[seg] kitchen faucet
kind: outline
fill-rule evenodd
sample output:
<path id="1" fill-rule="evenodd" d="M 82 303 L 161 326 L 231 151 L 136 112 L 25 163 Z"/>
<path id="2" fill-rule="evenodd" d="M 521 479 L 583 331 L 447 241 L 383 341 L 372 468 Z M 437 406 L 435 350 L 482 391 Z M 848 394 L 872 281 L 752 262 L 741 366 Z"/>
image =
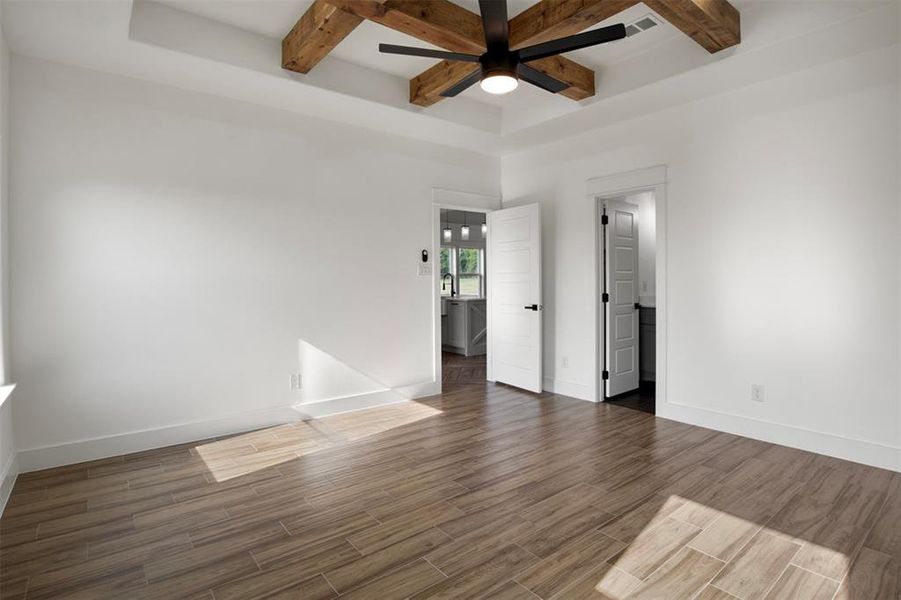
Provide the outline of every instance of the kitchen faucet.
<path id="1" fill-rule="evenodd" d="M 446 290 L 446 278 L 450 276 L 451 284 L 451 297 L 454 297 L 456 294 L 454 286 L 454 275 L 449 272 L 442 275 L 442 290 Z"/>

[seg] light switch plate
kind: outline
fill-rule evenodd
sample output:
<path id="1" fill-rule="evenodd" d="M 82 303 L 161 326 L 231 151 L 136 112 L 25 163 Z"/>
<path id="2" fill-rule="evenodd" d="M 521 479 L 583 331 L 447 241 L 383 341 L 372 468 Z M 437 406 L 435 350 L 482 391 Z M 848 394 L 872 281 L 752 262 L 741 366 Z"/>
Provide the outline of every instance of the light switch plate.
<path id="1" fill-rule="evenodd" d="M 418 275 L 422 277 L 428 276 L 432 276 L 432 268 L 431 263 L 419 263 L 418 270 Z"/>

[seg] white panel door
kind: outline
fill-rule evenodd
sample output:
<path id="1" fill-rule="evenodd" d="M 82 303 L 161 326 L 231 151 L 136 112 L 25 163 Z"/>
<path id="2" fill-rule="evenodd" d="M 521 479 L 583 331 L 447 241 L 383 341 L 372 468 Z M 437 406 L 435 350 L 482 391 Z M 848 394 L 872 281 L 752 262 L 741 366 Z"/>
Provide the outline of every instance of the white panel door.
<path id="1" fill-rule="evenodd" d="M 606 322 L 605 368 L 608 374 L 606 382 L 606 396 L 610 397 L 636 389 L 639 385 L 639 312 L 637 307 L 638 297 L 638 207 L 624 202 L 610 200 L 605 202 L 607 222 L 605 228 L 605 279 L 607 298 L 605 305 Z"/>
<path id="2" fill-rule="evenodd" d="M 532 204 L 488 212 L 488 302 L 490 335 L 489 359 L 492 365 L 492 379 L 535 392 L 542 391 L 542 335 L 540 205 Z"/>

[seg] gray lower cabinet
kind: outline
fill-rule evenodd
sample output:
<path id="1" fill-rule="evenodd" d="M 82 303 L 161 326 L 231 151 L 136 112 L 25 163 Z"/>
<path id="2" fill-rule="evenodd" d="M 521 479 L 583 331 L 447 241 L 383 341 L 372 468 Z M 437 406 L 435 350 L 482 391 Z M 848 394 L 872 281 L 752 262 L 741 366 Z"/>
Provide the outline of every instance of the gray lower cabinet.
<path id="1" fill-rule="evenodd" d="M 641 307 L 639 315 L 639 355 L 640 377 L 642 381 L 656 381 L 656 309 L 653 307 Z"/>
<path id="2" fill-rule="evenodd" d="M 446 330 L 446 336 L 442 339 L 445 345 L 456 347 L 464 347 L 466 334 L 465 335 L 466 324 L 465 320 L 466 306 L 466 302 L 451 300 L 447 301 Z"/>
<path id="3" fill-rule="evenodd" d="M 470 356 L 485 354 L 487 350 L 487 330 L 486 303 L 484 299 L 473 298 L 460 300 L 446 300 L 446 315 L 442 317 L 442 348 L 447 351 Z"/>

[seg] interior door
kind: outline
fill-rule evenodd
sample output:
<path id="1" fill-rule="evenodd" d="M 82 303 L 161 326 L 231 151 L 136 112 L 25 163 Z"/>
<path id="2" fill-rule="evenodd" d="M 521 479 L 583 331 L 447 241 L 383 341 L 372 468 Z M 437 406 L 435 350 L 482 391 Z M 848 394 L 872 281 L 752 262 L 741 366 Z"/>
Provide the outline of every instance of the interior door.
<path id="1" fill-rule="evenodd" d="M 638 284 L 638 207 L 621 201 L 607 200 L 604 207 L 606 219 L 604 227 L 605 268 L 605 342 L 606 398 L 639 388 L 639 335 Z"/>
<path id="2" fill-rule="evenodd" d="M 489 357 L 492 367 L 492 379 L 534 392 L 542 392 L 542 331 L 540 207 L 537 203 L 488 212 L 488 269 Z"/>

